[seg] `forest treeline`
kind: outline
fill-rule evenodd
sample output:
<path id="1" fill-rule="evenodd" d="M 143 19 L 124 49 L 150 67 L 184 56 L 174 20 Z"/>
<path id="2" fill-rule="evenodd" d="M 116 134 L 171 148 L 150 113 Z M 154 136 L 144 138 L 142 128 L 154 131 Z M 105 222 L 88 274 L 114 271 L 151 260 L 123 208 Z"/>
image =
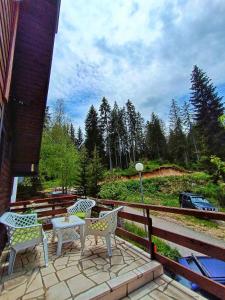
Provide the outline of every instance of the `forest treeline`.
<path id="1" fill-rule="evenodd" d="M 79 127 L 77 135 L 71 123 L 68 132 L 72 140 L 79 150 L 85 145 L 89 158 L 92 158 L 95 147 L 99 155 L 103 164 L 109 169 L 116 168 L 127 168 L 131 162 L 135 162 L 144 158 L 153 160 L 166 161 L 188 166 L 198 161 L 204 157 L 206 158 L 215 155 L 223 159 L 225 156 L 225 130 L 220 120 L 224 114 L 223 99 L 218 94 L 215 87 L 212 82 L 204 72 L 196 66 L 194 66 L 191 76 L 190 100 L 185 102 L 181 107 L 175 99 L 171 99 L 169 121 L 169 126 L 167 129 L 163 120 L 158 115 L 153 112 L 149 120 L 146 123 L 130 99 L 128 100 L 123 107 L 119 107 L 116 101 L 112 108 L 107 100 L 104 96 L 98 109 L 92 105 L 89 110 L 85 122 L 85 131 L 84 135 Z"/>
<path id="2" fill-rule="evenodd" d="M 104 96 L 99 107 L 91 106 L 87 114 L 85 122 L 85 133 L 80 128 L 76 129 L 66 116 L 64 100 L 58 100 L 51 115 L 47 107 L 45 118 L 41 149 L 40 170 L 39 182 L 44 183 L 55 180 L 57 185 L 61 185 L 64 192 L 68 187 L 80 186 L 85 194 L 94 195 L 98 194 L 98 183 L 103 177 L 103 169 L 126 168 L 139 160 L 156 160 L 163 163 L 175 163 L 187 167 L 197 167 L 205 161 L 216 165 L 216 181 L 221 176 L 221 168 L 225 169 L 225 165 L 223 161 L 225 157 L 225 132 L 223 99 L 218 95 L 216 88 L 206 74 L 196 66 L 194 66 L 191 77 L 190 99 L 181 106 L 175 99 L 171 99 L 170 110 L 170 121 L 168 127 L 153 111 L 149 120 L 145 121 L 131 100 L 127 100 L 124 106 L 120 107 L 116 101 L 112 107 Z"/>

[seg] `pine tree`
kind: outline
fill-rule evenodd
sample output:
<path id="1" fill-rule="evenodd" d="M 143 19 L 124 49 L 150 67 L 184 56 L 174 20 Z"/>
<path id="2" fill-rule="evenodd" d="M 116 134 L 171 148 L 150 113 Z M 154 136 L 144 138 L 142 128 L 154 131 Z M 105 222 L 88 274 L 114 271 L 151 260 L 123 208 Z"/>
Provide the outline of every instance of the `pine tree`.
<path id="1" fill-rule="evenodd" d="M 224 113 L 224 109 L 222 101 L 222 97 L 218 96 L 216 89 L 212 82 L 203 70 L 202 70 L 195 65 L 192 72 L 191 79 L 192 86 L 191 87 L 191 91 L 192 91 L 190 100 L 193 106 L 194 112 L 195 124 L 198 132 L 198 136 L 203 138 L 199 141 L 202 151 L 205 151 L 205 154 L 215 154 L 219 156 L 224 157 L 225 153 L 225 131 L 220 122 L 219 119 Z"/>
<path id="2" fill-rule="evenodd" d="M 69 134 L 71 138 L 72 143 L 75 145 L 76 145 L 76 143 L 75 130 L 73 124 L 71 123 L 70 125 Z"/>
<path id="3" fill-rule="evenodd" d="M 100 113 L 100 126 L 102 133 L 104 141 L 105 147 L 106 152 L 109 160 L 109 165 L 111 171 L 112 169 L 112 159 L 110 143 L 110 132 L 109 132 L 111 113 L 111 109 L 109 104 L 106 98 L 104 97 L 103 96 L 102 102 L 99 109 Z"/>
<path id="4" fill-rule="evenodd" d="M 98 194 L 99 190 L 99 182 L 103 177 L 103 166 L 102 166 L 100 157 L 96 146 L 95 146 L 92 159 L 90 161 L 88 169 L 89 178 L 88 183 L 88 194 L 92 196 L 96 196 Z"/>
<path id="5" fill-rule="evenodd" d="M 82 146 L 80 149 L 79 156 L 80 160 L 79 177 L 79 184 L 80 188 L 85 196 L 87 195 L 88 181 L 88 154 L 86 149 L 85 146 Z"/>
<path id="6" fill-rule="evenodd" d="M 86 134 L 85 145 L 88 152 L 88 156 L 91 157 L 93 152 L 94 152 L 95 146 L 99 152 L 100 156 L 104 159 L 104 150 L 102 138 L 101 131 L 99 124 L 98 114 L 93 105 L 92 105 L 88 113 L 85 123 L 85 130 Z"/>
<path id="7" fill-rule="evenodd" d="M 183 107 L 182 112 L 182 116 L 183 124 L 184 124 L 187 136 L 188 145 L 190 149 L 189 152 L 191 158 L 193 153 L 196 157 L 197 161 L 199 161 L 199 152 L 196 141 L 195 133 L 195 129 L 193 125 L 193 118 L 190 107 L 190 104 L 185 101 Z M 194 149 L 194 152 L 192 149 L 191 145 L 193 145 Z M 190 144 L 189 142 L 190 139 Z"/>
<path id="8" fill-rule="evenodd" d="M 135 164 L 136 160 L 136 132 L 137 122 L 135 106 L 133 104 L 129 99 L 126 104 L 127 121 L 128 133 L 128 134 L 130 153 L 132 153 L 132 160 Z"/>
<path id="9" fill-rule="evenodd" d="M 181 164 L 185 163 L 186 165 L 188 164 L 187 149 L 186 137 L 183 131 L 181 119 L 181 115 L 180 110 L 175 100 L 173 99 L 171 104 L 170 113 L 170 130 L 168 146 L 169 151 L 170 159 L 177 163 L 181 163 Z"/>
<path id="10" fill-rule="evenodd" d="M 167 144 L 162 122 L 158 117 L 156 114 L 152 113 L 151 120 L 151 121 L 147 123 L 146 138 L 146 142 L 148 151 L 150 154 L 150 158 L 153 159 L 165 160 L 167 157 Z"/>
<path id="11" fill-rule="evenodd" d="M 76 143 L 78 149 L 80 149 L 82 146 L 84 141 L 83 136 L 83 134 L 81 128 L 79 127 L 78 129 Z"/>

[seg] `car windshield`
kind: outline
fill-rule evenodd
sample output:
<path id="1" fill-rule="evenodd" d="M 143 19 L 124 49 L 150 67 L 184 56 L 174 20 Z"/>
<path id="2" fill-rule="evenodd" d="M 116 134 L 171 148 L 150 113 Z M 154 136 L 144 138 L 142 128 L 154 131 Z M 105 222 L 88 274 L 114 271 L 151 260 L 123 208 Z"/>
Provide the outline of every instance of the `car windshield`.
<path id="1" fill-rule="evenodd" d="M 192 201 L 192 202 L 197 203 L 202 202 L 207 203 L 209 202 L 205 199 L 200 197 L 191 197 Z"/>

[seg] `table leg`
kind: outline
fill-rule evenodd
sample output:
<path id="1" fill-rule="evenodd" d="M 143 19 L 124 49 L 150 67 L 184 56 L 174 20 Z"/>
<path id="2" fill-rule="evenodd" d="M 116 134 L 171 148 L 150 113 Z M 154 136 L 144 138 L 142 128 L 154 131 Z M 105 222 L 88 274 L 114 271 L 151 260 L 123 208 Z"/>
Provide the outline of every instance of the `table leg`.
<path id="1" fill-rule="evenodd" d="M 81 252 L 83 253 L 85 245 L 84 232 L 84 225 L 80 225 L 80 234 L 81 248 Z"/>
<path id="2" fill-rule="evenodd" d="M 61 255 L 62 243 L 62 235 L 61 231 L 58 231 L 57 236 L 58 234 L 58 238 L 57 251 L 57 256 L 60 256 Z"/>

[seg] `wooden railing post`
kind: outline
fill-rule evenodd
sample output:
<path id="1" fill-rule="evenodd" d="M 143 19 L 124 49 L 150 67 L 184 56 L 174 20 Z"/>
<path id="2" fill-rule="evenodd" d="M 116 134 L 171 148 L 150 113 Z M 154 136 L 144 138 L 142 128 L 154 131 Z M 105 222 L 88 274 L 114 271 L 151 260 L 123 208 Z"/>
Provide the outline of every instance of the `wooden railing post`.
<path id="1" fill-rule="evenodd" d="M 148 248 L 150 255 L 151 259 L 154 259 L 154 243 L 152 241 L 152 218 L 150 216 L 149 209 L 146 209 L 147 222 L 148 232 L 149 250 Z"/>

